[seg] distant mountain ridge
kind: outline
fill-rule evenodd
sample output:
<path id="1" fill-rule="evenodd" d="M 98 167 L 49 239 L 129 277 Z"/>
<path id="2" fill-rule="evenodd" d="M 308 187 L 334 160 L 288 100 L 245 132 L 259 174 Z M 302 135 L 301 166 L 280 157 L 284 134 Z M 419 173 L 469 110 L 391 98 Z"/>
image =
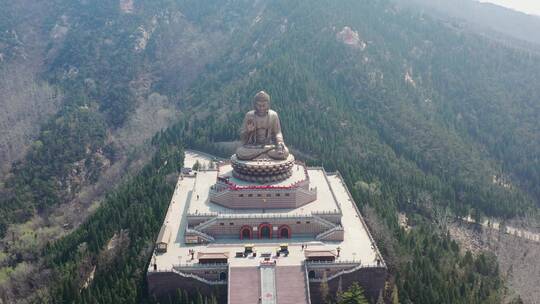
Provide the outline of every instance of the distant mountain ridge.
<path id="1" fill-rule="evenodd" d="M 508 8 L 503 7 L 495 4 L 470 0 L 457 0 L 453 1 L 447 0 L 392 0 L 406 7 L 414 7 L 426 10 L 426 12 L 443 17 L 452 18 L 456 20 L 463 20 L 476 27 L 483 30 L 489 30 L 501 33 L 510 37 L 538 45 L 540 49 L 540 16 L 532 15 L 521 12 Z"/>

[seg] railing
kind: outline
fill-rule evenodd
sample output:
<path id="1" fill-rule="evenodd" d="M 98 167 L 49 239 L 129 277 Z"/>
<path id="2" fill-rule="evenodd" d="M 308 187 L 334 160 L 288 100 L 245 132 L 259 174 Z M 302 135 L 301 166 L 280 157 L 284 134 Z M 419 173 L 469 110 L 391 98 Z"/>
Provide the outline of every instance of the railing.
<path id="1" fill-rule="evenodd" d="M 210 218 L 215 217 L 219 215 L 218 213 L 187 213 L 187 217 L 188 216 L 192 218 Z"/>
<path id="2" fill-rule="evenodd" d="M 192 217 L 215 217 L 219 215 L 219 213 L 215 213 L 212 212 L 208 213 L 188 213 L 187 216 Z"/>
<path id="3" fill-rule="evenodd" d="M 231 288 L 231 273 L 230 275 L 231 270 L 229 266 L 227 276 L 227 304 L 230 304 Z"/>
<path id="4" fill-rule="evenodd" d="M 244 218 L 248 219 L 257 218 L 299 218 L 303 219 L 308 218 L 313 218 L 312 214 L 292 214 L 272 213 L 256 214 L 248 213 L 244 213 L 240 214 L 231 212 L 232 213 L 203 213 L 193 214 L 195 216 L 202 217 L 212 217 L 217 220 L 220 219 L 240 219 Z M 194 227 L 198 229 L 197 225 Z M 198 225 L 206 223 L 204 222 Z M 191 216 L 192 214 L 187 215 Z M 209 219 L 209 221 L 213 219 Z"/>
<path id="5" fill-rule="evenodd" d="M 302 214 L 296 213 L 292 214 L 272 213 L 277 216 L 292 217 L 303 217 L 301 218 L 316 216 L 336 216 L 343 215 L 338 211 L 315 211 L 308 214 Z M 219 217 L 235 215 L 244 216 L 248 216 L 248 214 L 241 214 L 235 213 L 235 211 L 224 210 L 219 213 L 215 212 L 197 213 L 188 213 L 187 216 L 192 217 Z M 265 213 L 268 214 L 273 214 L 271 213 Z"/>
<path id="6" fill-rule="evenodd" d="M 309 280 L 307 268 L 305 262 L 305 260 L 302 266 L 304 268 L 305 282 L 306 286 L 305 293 L 306 291 L 306 296 L 308 303 L 309 304 L 311 304 L 310 289 L 309 284 Z"/>
<path id="7" fill-rule="evenodd" d="M 353 259 L 354 260 L 337 260 L 331 261 L 321 260 L 317 260 L 311 261 L 307 260 L 304 262 L 308 265 L 316 265 L 314 266 L 320 265 L 324 265 L 337 264 L 335 265 L 343 264 L 347 264 L 352 266 L 357 265 L 362 263 L 361 260 L 357 260 Z"/>
<path id="8" fill-rule="evenodd" d="M 217 217 L 225 219 L 234 218 L 242 218 L 247 217 L 251 218 L 259 216 L 259 215 L 248 213 L 243 213 L 239 214 L 232 211 L 223 210 L 219 213 L 215 212 L 193 213 L 188 213 L 187 216 L 192 217 L 206 218 L 207 217 Z M 290 218 L 294 217 L 303 218 L 310 218 L 314 216 L 330 216 L 334 215 L 337 216 L 342 214 L 335 211 L 317 211 L 310 214 L 291 213 L 293 214 L 281 213 L 264 213 L 265 218 L 270 216 L 278 218 Z"/>
<path id="9" fill-rule="evenodd" d="M 316 212 L 312 212 L 312 215 L 342 215 L 342 213 L 338 211 L 314 211 Z"/>
<path id="10" fill-rule="evenodd" d="M 279 303 L 278 300 L 277 296 L 278 296 L 277 290 L 277 286 L 276 269 L 275 264 L 273 267 L 271 266 L 273 269 L 273 274 L 272 276 L 274 288 L 274 292 L 273 292 L 275 296 L 275 303 Z M 262 291 L 262 288 L 261 289 Z"/>
<path id="11" fill-rule="evenodd" d="M 251 219 L 255 218 L 257 219 L 262 218 L 260 219 L 275 218 L 311 218 L 312 216 L 305 214 L 307 215 L 297 214 L 283 214 L 275 213 L 253 214 L 236 214 L 230 213 L 232 214 L 223 214 L 218 216 L 218 218 L 223 219 L 238 219 L 247 218 Z"/>
<path id="12" fill-rule="evenodd" d="M 229 264 L 230 263 L 208 263 L 202 264 L 198 263 L 188 264 L 184 264 L 178 263 L 180 264 L 173 264 L 172 267 L 180 271 L 183 269 L 185 269 L 189 271 L 191 269 L 224 269 L 228 268 Z"/>

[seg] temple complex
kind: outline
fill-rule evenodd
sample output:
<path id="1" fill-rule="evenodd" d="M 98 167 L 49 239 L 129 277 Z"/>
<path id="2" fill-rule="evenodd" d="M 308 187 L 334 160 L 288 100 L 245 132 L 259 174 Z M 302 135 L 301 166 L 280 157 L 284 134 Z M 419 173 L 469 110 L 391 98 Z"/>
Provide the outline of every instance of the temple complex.
<path id="1" fill-rule="evenodd" d="M 365 288 L 367 298 L 374 302 L 384 286 L 387 268 L 352 197 L 339 173 L 327 173 L 322 167 L 309 167 L 294 158 L 285 144 L 277 113 L 269 109 L 270 97 L 264 91 L 255 95 L 254 110 L 247 113 L 241 131 L 241 145 L 228 161 L 215 161 L 214 157 L 191 151 L 186 152 L 185 166 L 189 167 L 196 161 L 207 164 L 206 168 L 193 172 L 186 168 L 180 176 L 156 244 L 156 248 L 148 269 L 147 278 L 150 293 L 160 297 L 175 293 L 176 289 L 197 290 L 205 294 L 217 294 L 220 302 L 232 304 L 249 303 L 279 304 L 321 303 L 320 283 L 328 284 L 330 294 L 334 294 L 338 289 L 345 290 L 355 281 Z"/>

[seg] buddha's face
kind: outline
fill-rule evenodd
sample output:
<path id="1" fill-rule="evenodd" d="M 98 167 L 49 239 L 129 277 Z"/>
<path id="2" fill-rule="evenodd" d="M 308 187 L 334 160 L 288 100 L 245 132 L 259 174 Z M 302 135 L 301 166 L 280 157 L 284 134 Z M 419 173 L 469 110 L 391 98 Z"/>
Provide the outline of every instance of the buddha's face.
<path id="1" fill-rule="evenodd" d="M 255 101 L 254 106 L 256 114 L 256 115 L 260 116 L 264 116 L 268 114 L 269 108 L 269 102 L 264 100 L 257 100 L 259 101 Z"/>

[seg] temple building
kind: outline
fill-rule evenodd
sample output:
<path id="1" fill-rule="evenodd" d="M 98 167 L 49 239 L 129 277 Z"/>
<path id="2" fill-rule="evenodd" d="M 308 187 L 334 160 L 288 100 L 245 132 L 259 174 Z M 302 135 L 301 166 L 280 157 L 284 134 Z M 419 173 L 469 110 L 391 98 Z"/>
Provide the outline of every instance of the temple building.
<path id="1" fill-rule="evenodd" d="M 309 167 L 294 158 L 285 145 L 277 113 L 269 109 L 270 98 L 266 93 L 260 92 L 255 97 L 254 110 L 247 113 L 241 132 L 242 144 L 229 160 L 217 162 L 212 168 L 181 174 L 156 243 L 155 251 L 150 263 L 147 274 L 149 291 L 158 298 L 175 293 L 177 289 L 198 290 L 205 294 L 217 293 L 221 303 L 234 304 L 249 303 L 278 304 L 322 303 L 320 292 L 321 282 L 327 284 L 331 295 L 339 289 L 345 290 L 355 281 L 364 287 L 367 298 L 374 302 L 384 287 L 387 268 L 352 197 L 339 173 L 328 173 L 321 167 Z M 186 165 L 195 160 L 202 162 L 214 159 L 188 150 L 186 154 Z"/>

